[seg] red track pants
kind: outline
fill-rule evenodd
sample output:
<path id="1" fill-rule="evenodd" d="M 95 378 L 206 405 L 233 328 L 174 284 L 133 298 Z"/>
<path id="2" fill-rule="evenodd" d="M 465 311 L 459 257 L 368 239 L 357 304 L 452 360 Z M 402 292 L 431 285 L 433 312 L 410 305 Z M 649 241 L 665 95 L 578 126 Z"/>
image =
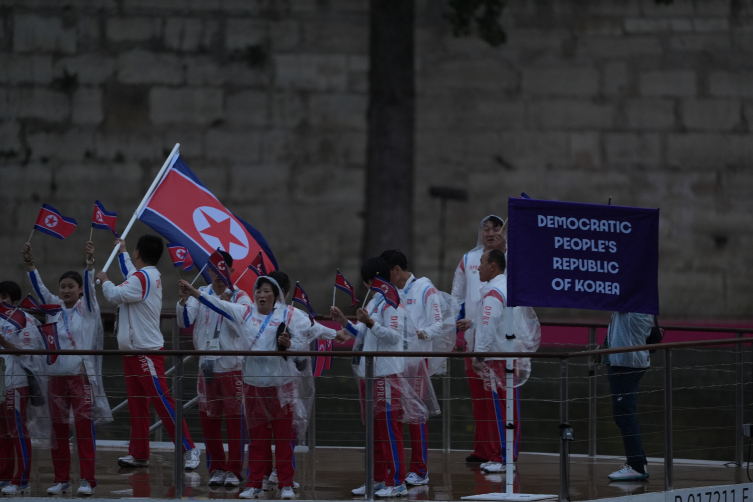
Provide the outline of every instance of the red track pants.
<path id="1" fill-rule="evenodd" d="M 205 402 L 200 402 L 199 412 L 207 455 L 207 464 L 208 472 L 221 471 L 231 472 L 241 479 L 241 473 L 244 457 L 245 437 L 244 433 L 245 427 L 243 415 L 243 385 L 241 371 L 235 372 L 215 373 L 213 378 L 207 380 L 201 375 L 198 380 L 199 394 Z M 227 458 L 224 449 L 222 434 L 222 424 L 223 416 L 227 427 L 228 449 Z"/>
<path id="2" fill-rule="evenodd" d="M 401 397 L 400 380 L 393 376 L 374 379 L 375 402 L 374 439 L 374 478 L 376 482 L 384 482 L 386 486 L 398 486 L 404 483 L 406 474 L 403 438 L 403 425 L 400 421 Z M 365 381 L 360 379 L 361 396 L 365 396 Z M 362 398 L 361 404 L 363 413 L 365 404 Z"/>
<path id="3" fill-rule="evenodd" d="M 494 453 L 494 449 L 490 443 L 491 432 L 489 430 L 489 424 L 487 420 L 487 408 L 486 399 L 487 395 L 484 391 L 484 384 L 483 379 L 472 369 L 472 358 L 468 357 L 464 358 L 466 373 L 470 390 L 475 427 L 474 436 L 474 449 L 473 454 L 485 460 L 491 460 Z"/>
<path id="4" fill-rule="evenodd" d="M 73 409 L 79 458 L 80 478 L 89 481 L 92 487 L 96 486 L 95 475 L 95 455 L 96 451 L 94 425 L 92 419 L 92 395 L 87 375 L 53 376 L 49 377 L 48 391 L 49 407 L 52 419 L 52 425 L 56 443 L 51 452 L 55 475 L 55 483 L 70 482 L 71 454 L 69 443 L 69 424 L 70 410 Z"/>
<path id="5" fill-rule="evenodd" d="M 4 416 L 0 418 L 0 481 L 10 481 L 16 485 L 25 485 L 29 483 L 30 468 L 32 452 L 31 443 L 26 424 L 26 413 L 29 391 L 28 386 L 14 389 L 6 389 L 5 400 L 2 406 Z M 14 475 L 14 463 L 16 468 Z M 0 379 L 5 377 L 1 374 Z"/>
<path id="6" fill-rule="evenodd" d="M 149 443 L 149 431 L 150 423 L 149 406 L 150 402 L 155 408 L 171 438 L 175 443 L 174 401 L 170 395 L 165 378 L 164 356 L 124 356 L 124 370 L 131 426 L 129 454 L 140 460 L 146 460 L 150 458 Z M 183 425 L 184 436 L 182 440 L 184 452 L 195 448 L 185 421 Z"/>
<path id="7" fill-rule="evenodd" d="M 491 461 L 504 463 L 506 456 L 506 398 L 505 363 L 504 359 L 487 361 L 485 369 L 484 388 L 485 420 L 488 425 L 486 429 L 488 435 L 487 442 L 492 450 L 491 457 L 486 457 Z M 513 453 L 514 457 L 512 461 L 516 461 L 518 456 L 521 431 L 520 423 L 519 388 L 514 388 L 513 393 L 513 414 L 514 436 Z"/>

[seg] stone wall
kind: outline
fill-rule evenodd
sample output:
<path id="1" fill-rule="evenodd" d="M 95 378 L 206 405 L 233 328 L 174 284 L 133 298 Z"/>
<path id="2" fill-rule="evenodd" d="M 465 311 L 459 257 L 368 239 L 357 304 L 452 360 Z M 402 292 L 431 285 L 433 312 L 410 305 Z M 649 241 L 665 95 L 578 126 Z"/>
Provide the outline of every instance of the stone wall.
<path id="1" fill-rule="evenodd" d="M 0 140 L 2 277 L 24 280 L 18 250 L 27 237 L 42 201 L 79 220 L 81 228 L 65 243 L 37 233 L 32 241 L 45 277 L 51 284 L 62 270 L 79 266 L 94 198 L 120 214 L 121 230 L 173 145 L 180 141 L 182 157 L 222 202 L 265 234 L 283 268 L 306 287 L 318 311 L 325 313 L 336 267 L 357 283 L 362 241 L 368 76 L 368 3 L 364 0 L 25 0 L 0 0 Z M 474 38 L 454 39 L 444 18 L 445 1 L 419 0 L 417 4 L 416 48 L 417 88 L 415 234 L 414 271 L 437 279 L 439 202 L 428 197 L 429 185 L 445 184 L 468 189 L 470 202 L 450 203 L 444 289 L 459 257 L 475 244 L 477 221 L 490 212 L 506 217 L 506 198 L 524 191 L 537 198 L 586 202 L 600 202 L 661 208 L 660 290 L 663 315 L 688 318 L 750 318 L 753 211 L 753 142 L 748 121 L 753 117 L 753 6 L 734 0 L 675 0 L 672 5 L 656 5 L 653 0 L 512 1 L 503 16 L 509 42 L 496 49 Z M 97 230 L 98 264 L 103 264 L 112 238 Z M 176 275 L 165 259 L 160 268 L 167 279 Z M 178 296 L 168 285 L 166 306 Z M 585 315 L 581 312 L 550 312 L 554 315 Z M 134 236 L 147 230 L 137 223 Z"/>

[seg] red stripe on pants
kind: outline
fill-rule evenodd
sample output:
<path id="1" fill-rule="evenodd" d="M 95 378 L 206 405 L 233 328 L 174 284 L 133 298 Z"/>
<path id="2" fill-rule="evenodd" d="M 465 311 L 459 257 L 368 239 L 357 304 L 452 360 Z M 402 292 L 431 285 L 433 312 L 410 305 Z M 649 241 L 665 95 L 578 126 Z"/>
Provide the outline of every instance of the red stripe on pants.
<path id="1" fill-rule="evenodd" d="M 393 375 L 374 379 L 374 418 L 374 478 L 376 482 L 383 482 L 387 486 L 398 486 L 404 483 L 406 472 L 403 438 L 403 425 L 401 421 L 401 397 L 400 380 Z M 361 400 L 362 412 L 365 418 L 364 405 L 365 381 L 360 379 Z"/>
<path id="2" fill-rule="evenodd" d="M 242 411 L 243 407 L 243 385 L 241 371 L 217 373 L 209 380 L 200 375 L 198 382 L 200 401 L 199 411 L 208 461 L 208 469 L 210 473 L 217 470 L 235 473 L 238 478 L 242 480 L 241 472 L 244 459 L 244 443 Z M 223 416 L 226 424 L 228 443 L 228 452 L 226 457 L 222 435 L 222 424 Z"/>
<path id="3" fill-rule="evenodd" d="M 14 389 L 6 389 L 3 418 L 0 422 L 0 444 L 4 448 L 0 454 L 4 461 L 0 464 L 3 481 L 11 481 L 14 485 L 28 484 L 32 454 L 31 442 L 26 424 L 27 418 L 27 409 L 29 390 L 27 386 Z M 17 429 L 20 420 L 21 430 Z M 14 462 L 16 467 L 14 475 Z M 5 378 L 1 374 L 0 378 Z"/>
<path id="4" fill-rule="evenodd" d="M 129 454 L 140 460 L 146 460 L 150 458 L 149 443 L 149 430 L 150 424 L 149 403 L 155 408 L 171 438 L 175 443 L 175 421 L 166 406 L 170 406 L 171 411 L 175 409 L 175 403 L 169 393 L 168 387 L 165 379 L 164 356 L 124 356 L 123 360 L 131 428 L 130 435 Z M 183 429 L 184 433 L 183 442 L 183 448 L 184 452 L 195 447 L 184 420 Z"/>
<path id="5" fill-rule="evenodd" d="M 244 406 L 248 424 L 248 431 L 250 440 L 249 449 L 248 474 L 247 487 L 262 488 L 263 478 L 272 460 L 271 455 L 271 442 L 274 434 L 275 457 L 279 487 L 293 486 L 294 469 L 293 464 L 293 451 L 295 439 L 295 434 L 293 430 L 292 411 L 289 404 L 282 406 L 278 392 L 278 387 L 257 387 L 244 384 Z M 292 384 L 287 384 L 282 391 L 287 394 L 289 389 Z"/>
<path id="6" fill-rule="evenodd" d="M 48 398 L 54 436 L 57 442 L 51 452 L 55 475 L 55 483 L 70 482 L 71 455 L 69 443 L 69 420 L 71 407 L 73 412 L 79 458 L 80 477 L 90 482 L 92 487 L 96 486 L 95 475 L 95 448 L 92 418 L 92 395 L 87 374 L 73 376 L 50 376 L 48 386 Z"/>
<path id="7" fill-rule="evenodd" d="M 489 430 L 490 424 L 487 418 L 487 410 L 486 397 L 483 380 L 472 368 L 472 358 L 468 357 L 463 359 L 465 360 L 465 368 L 471 395 L 473 413 L 475 425 L 474 438 L 474 449 L 473 454 L 485 460 L 491 460 L 494 450 L 490 442 L 491 431 Z"/>
<path id="8" fill-rule="evenodd" d="M 491 461 L 503 463 L 506 456 L 506 437 L 505 433 L 506 415 L 506 373 L 504 360 L 490 360 L 485 365 L 484 390 L 487 422 L 489 426 L 487 429 L 489 434 L 488 441 L 492 448 L 492 455 L 488 457 Z M 514 435 L 513 453 L 514 457 L 513 461 L 517 461 L 518 447 L 521 432 L 519 420 L 519 401 L 516 397 L 518 389 L 513 389 L 513 425 L 515 426 Z M 493 392 L 497 394 L 496 400 Z"/>

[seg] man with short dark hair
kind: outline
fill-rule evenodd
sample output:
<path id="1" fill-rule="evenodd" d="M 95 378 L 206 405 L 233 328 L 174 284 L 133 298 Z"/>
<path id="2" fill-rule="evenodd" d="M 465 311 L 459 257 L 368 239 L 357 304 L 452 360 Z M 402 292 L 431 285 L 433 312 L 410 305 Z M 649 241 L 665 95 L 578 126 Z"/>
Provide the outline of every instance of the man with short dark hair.
<path id="1" fill-rule="evenodd" d="M 416 330 L 418 329 L 419 347 L 429 353 L 432 349 L 432 339 L 441 336 L 442 318 L 439 295 L 431 280 L 425 277 L 417 278 L 408 270 L 408 261 L 406 256 L 398 250 L 386 250 L 380 256 L 386 261 L 390 268 L 390 282 L 398 288 L 406 297 L 406 311 Z M 409 428 L 411 440 L 411 459 L 408 473 L 406 477 L 406 484 L 415 486 L 428 484 L 429 480 L 427 464 L 428 448 L 428 427 L 427 422 L 409 424 Z M 416 379 L 416 393 L 423 398 L 428 390 L 422 387 L 426 382 L 422 379 Z"/>
<path id="2" fill-rule="evenodd" d="M 162 283 L 160 273 L 156 267 L 164 249 L 162 238 L 152 235 L 143 235 L 138 241 L 133 254 L 133 264 L 127 252 L 124 240 L 118 239 L 120 248 L 118 258 L 120 269 L 126 280 L 116 287 L 102 271 L 95 276 L 101 283 L 104 296 L 109 301 L 118 305 L 117 341 L 120 350 L 161 350 L 165 344 L 160 328 L 160 318 L 162 303 Z M 164 356 L 142 356 L 124 356 L 124 370 L 130 417 L 131 430 L 128 456 L 119 458 L 118 463 L 121 467 L 139 467 L 148 466 L 149 452 L 149 429 L 150 423 L 149 402 L 154 406 L 173 440 L 175 432 L 174 416 L 175 404 L 169 393 L 169 389 L 165 377 Z M 185 423 L 183 441 L 185 469 L 195 469 L 200 464 L 200 451 L 196 448 Z"/>

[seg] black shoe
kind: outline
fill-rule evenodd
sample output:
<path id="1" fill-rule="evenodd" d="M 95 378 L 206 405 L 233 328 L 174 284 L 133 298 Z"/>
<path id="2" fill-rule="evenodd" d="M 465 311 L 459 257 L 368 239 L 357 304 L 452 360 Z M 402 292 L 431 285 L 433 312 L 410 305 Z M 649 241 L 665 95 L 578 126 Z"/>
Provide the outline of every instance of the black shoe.
<path id="1" fill-rule="evenodd" d="M 466 462 L 471 463 L 484 463 L 488 461 L 489 460 L 481 458 L 474 454 L 472 454 L 467 457 L 466 458 Z"/>

